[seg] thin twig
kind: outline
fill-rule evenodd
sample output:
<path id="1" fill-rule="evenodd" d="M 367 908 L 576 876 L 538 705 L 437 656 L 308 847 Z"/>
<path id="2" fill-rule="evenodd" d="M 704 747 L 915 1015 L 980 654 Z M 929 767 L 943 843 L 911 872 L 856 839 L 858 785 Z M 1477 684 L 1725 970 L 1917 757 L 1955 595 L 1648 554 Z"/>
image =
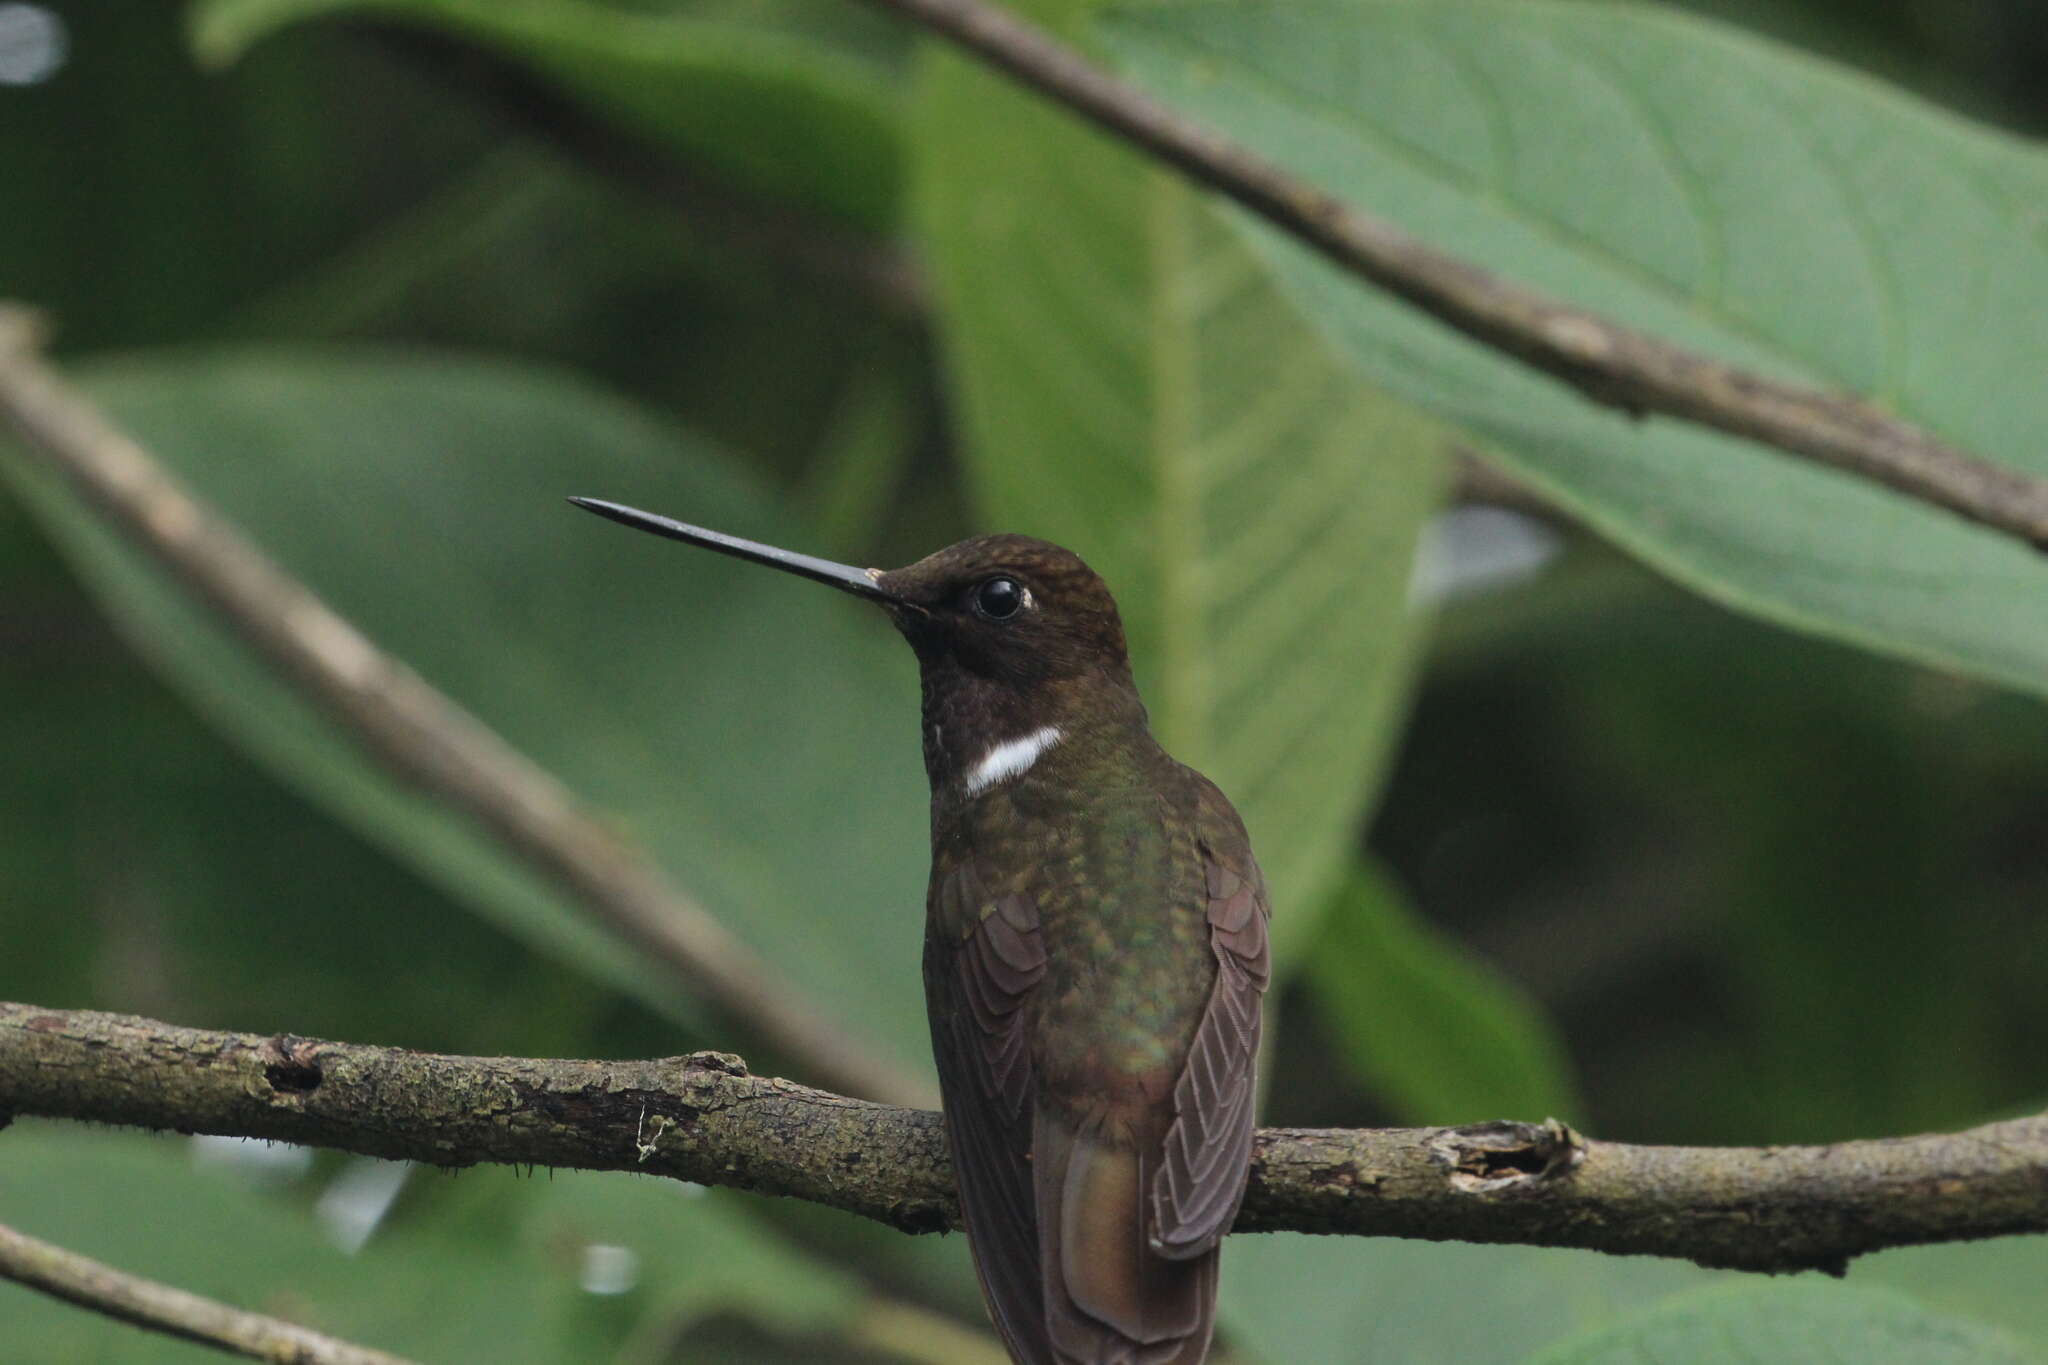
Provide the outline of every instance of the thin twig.
<path id="1" fill-rule="evenodd" d="M 276 1365 L 410 1365 L 401 1357 L 352 1344 L 277 1318 L 249 1312 L 126 1272 L 0 1225 L 0 1277 L 140 1327 Z"/>
<path id="2" fill-rule="evenodd" d="M 485 1162 L 646 1173 L 801 1198 L 919 1233 L 953 1227 L 956 1213 L 940 1115 L 867 1103 L 749 1074 L 738 1058 L 716 1053 L 626 1062 L 453 1057 L 314 1040 L 196 1030 L 125 1016 L 0 1003 L 0 1111 L 281 1140 L 453 1167 Z M 1714 1266 L 1763 1271 L 1842 1268 L 1851 1257 L 1885 1248 L 2048 1230 L 2048 1115 L 1954 1133 L 1813 1147 L 1705 1148 L 1644 1146 L 1589 1140 L 1554 1122 L 1379 1130 L 1262 1130 L 1238 1231 L 1285 1230 L 1568 1247 L 1682 1258 Z"/>
<path id="3" fill-rule="evenodd" d="M 68 483 L 121 537 L 153 559 L 394 775 L 472 819 L 510 854 L 568 893 L 574 903 L 676 977 L 737 1027 L 833 1087 L 880 1099 L 920 1103 L 928 1090 L 868 1051 L 842 1023 L 824 1018 L 804 994 L 671 883 L 645 854 L 619 840 L 581 809 L 560 783 L 366 637 L 261 553 L 229 522 L 185 491 L 144 451 L 40 359 L 36 315 L 0 302 L 0 414 L 24 437 L 24 448 Z"/>
<path id="4" fill-rule="evenodd" d="M 1432 247 L 1093 66 L 1041 29 L 986 0 L 867 0 L 939 35 L 1279 227 L 1354 275 L 1412 304 L 1450 327 L 1569 384 L 1590 399 L 1635 414 L 1660 413 L 1758 442 L 1877 482 L 2043 548 L 2048 548 L 2048 481 L 1970 454 L 1857 398 L 1781 382 L 1716 360 L 1503 279 L 1475 264 Z"/>

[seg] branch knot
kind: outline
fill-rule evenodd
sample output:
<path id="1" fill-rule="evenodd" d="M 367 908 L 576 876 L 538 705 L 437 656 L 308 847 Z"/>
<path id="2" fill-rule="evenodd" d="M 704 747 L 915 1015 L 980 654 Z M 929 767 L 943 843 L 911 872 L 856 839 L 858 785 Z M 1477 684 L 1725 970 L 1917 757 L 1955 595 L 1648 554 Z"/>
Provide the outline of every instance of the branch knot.
<path id="1" fill-rule="evenodd" d="M 313 1040 L 297 1038 L 290 1035 L 277 1035 L 265 1040 L 259 1054 L 264 1060 L 264 1076 L 273 1091 L 283 1095 L 300 1096 L 318 1089 L 324 1079 L 319 1056 L 320 1044 Z"/>
<path id="2" fill-rule="evenodd" d="M 1450 1189 L 1467 1194 L 1525 1193 L 1567 1174 L 1582 1161 L 1586 1150 L 1578 1134 L 1562 1121 L 1550 1117 L 1541 1124 L 1502 1120 L 1439 1131 L 1426 1145 L 1431 1162 L 1447 1169 Z"/>

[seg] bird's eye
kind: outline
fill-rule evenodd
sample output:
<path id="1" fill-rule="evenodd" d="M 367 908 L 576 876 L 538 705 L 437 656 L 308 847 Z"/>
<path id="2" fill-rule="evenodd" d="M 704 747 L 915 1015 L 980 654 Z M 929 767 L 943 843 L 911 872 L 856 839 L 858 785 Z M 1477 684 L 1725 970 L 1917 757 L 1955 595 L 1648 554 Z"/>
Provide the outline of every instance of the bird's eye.
<path id="1" fill-rule="evenodd" d="M 997 576 L 985 580 L 973 590 L 972 603 L 977 613 L 988 619 L 1000 621 L 1012 618 L 1021 610 L 1028 600 L 1028 593 L 1017 581 L 1009 577 Z"/>

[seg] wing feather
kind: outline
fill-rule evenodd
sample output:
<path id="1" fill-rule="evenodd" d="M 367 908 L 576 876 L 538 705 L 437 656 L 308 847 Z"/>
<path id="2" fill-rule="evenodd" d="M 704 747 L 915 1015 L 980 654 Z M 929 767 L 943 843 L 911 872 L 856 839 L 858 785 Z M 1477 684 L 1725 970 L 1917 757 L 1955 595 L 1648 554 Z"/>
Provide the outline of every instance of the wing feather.
<path id="1" fill-rule="evenodd" d="M 1262 999 L 1270 975 L 1269 908 L 1264 883 L 1240 821 L 1219 793 L 1204 782 L 1200 829 L 1207 896 L 1207 921 L 1218 973 L 1173 1094 L 1174 1118 L 1165 1135 L 1161 1164 L 1152 1181 L 1153 1244 L 1158 1253 L 1171 1259 L 1193 1259 L 1216 1248 L 1242 1201 L 1251 1156 Z"/>
<path id="2" fill-rule="evenodd" d="M 1031 992 L 1045 974 L 1047 958 L 1035 908 L 1026 896 L 1008 895 L 989 903 L 971 863 L 962 865 L 940 888 L 940 913 L 927 940 L 925 971 L 935 1057 L 946 1099 L 947 1129 L 965 1221 L 990 1315 L 1015 1360 L 1034 1364 L 1054 1361 L 1045 1322 L 1031 1162 L 1033 1080 L 1025 1015 Z M 945 931 L 952 926 L 965 926 L 964 938 Z"/>

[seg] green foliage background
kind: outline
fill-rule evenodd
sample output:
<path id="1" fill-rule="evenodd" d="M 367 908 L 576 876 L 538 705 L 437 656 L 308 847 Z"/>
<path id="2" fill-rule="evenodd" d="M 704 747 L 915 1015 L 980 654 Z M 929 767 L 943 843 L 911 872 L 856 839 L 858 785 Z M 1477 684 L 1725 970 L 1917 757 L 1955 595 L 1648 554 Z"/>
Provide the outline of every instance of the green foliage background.
<path id="1" fill-rule="evenodd" d="M 0 88 L 0 292 L 53 310 L 62 361 L 171 467 L 378 639 L 554 771 L 876 1049 L 925 1065 L 915 978 L 925 829 L 910 660 L 858 603 L 607 530 L 559 501 L 594 493 L 862 563 L 900 564 L 974 530 L 1022 529 L 1073 544 L 1119 591 L 1161 735 L 1238 800 L 1274 882 L 1282 956 L 1268 1120 L 1343 1125 L 1562 1115 L 1605 1137 L 1678 1142 L 1810 1142 L 1965 1125 L 2048 1101 L 2048 572 L 2036 555 L 1880 492 L 1669 423 L 1628 424 L 1439 333 L 993 77 L 844 0 L 203 0 L 190 6 L 51 4 L 70 41 L 49 80 Z M 1993 457 L 2048 473 L 2048 156 L 2048 31 L 2027 1 L 1712 0 L 1638 8 L 1581 0 L 1043 0 L 1027 7 L 1138 81 L 1445 245 L 1599 308 L 1778 374 L 1862 391 Z M 655 1056 L 713 1045 L 801 1074 L 702 1017 L 476 833 L 394 783 L 0 443 L 0 998 L 461 1052 Z M 960 1239 L 911 1241 L 822 1211 L 620 1177 L 411 1173 L 359 1251 L 336 1213 L 368 1168 L 326 1155 L 280 1168 L 204 1159 L 188 1141 L 19 1121 L 0 1135 L 0 1220 L 135 1270 L 431 1361 L 963 1360 L 989 1350 Z M 1232 1239 L 1223 1313 L 1231 1358 L 1261 1362 L 2018 1361 L 2048 1357 L 2048 1248 L 2035 1239 L 1884 1254 L 1835 1282 L 1757 1285 L 1689 1267 L 1538 1250 L 1271 1236 Z M 1415 550 L 1452 494 L 1455 448 L 1481 450 L 1571 515 L 1542 574 L 1433 604 L 1410 598 Z M 8 1361 L 187 1361 L 204 1355 L 0 1285 Z"/>

